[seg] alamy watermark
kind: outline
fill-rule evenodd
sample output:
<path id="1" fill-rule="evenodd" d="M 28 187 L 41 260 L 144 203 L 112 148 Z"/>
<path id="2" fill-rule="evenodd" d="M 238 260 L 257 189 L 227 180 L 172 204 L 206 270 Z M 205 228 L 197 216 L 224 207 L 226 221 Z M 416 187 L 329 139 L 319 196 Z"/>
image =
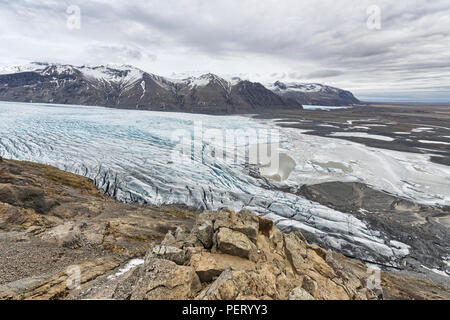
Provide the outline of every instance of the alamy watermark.
<path id="1" fill-rule="evenodd" d="M 373 292 L 379 296 L 382 295 L 383 292 L 381 284 L 381 272 L 380 270 L 369 267 L 367 270 L 367 276 L 366 287 Z"/>
<path id="2" fill-rule="evenodd" d="M 381 15 L 381 8 L 376 5 L 372 5 L 367 8 L 366 12 L 368 16 L 366 23 L 367 28 L 370 30 L 379 30 L 382 28 Z"/>
<path id="3" fill-rule="evenodd" d="M 80 267 L 76 265 L 71 265 L 73 266 L 69 266 L 66 270 L 66 275 L 67 273 L 68 277 L 66 281 L 66 286 L 68 290 L 74 290 L 79 288 L 81 284 L 81 271 Z"/>
<path id="4" fill-rule="evenodd" d="M 69 30 L 77 30 L 81 29 L 81 10 L 79 6 L 75 5 L 72 5 L 68 7 L 66 11 L 67 15 L 66 25 Z"/>
<path id="5" fill-rule="evenodd" d="M 279 130 L 274 129 L 262 128 L 230 129 L 208 128 L 204 128 L 202 121 L 195 121 L 192 130 L 184 129 L 180 129 L 176 130 L 172 133 L 171 140 L 175 145 L 172 151 L 171 158 L 171 162 L 187 164 L 190 161 L 192 164 L 209 163 L 216 160 L 231 165 L 246 165 L 251 164 L 264 166 L 265 170 L 273 171 L 277 172 L 280 167 L 280 158 L 279 147 L 280 135 Z"/>

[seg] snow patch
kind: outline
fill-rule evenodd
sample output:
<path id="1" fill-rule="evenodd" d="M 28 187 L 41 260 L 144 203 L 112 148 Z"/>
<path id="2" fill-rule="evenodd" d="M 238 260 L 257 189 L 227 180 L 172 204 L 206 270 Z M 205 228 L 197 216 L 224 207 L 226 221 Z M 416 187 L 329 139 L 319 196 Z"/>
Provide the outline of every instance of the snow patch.
<path id="1" fill-rule="evenodd" d="M 107 277 L 108 280 L 113 280 L 123 275 L 124 274 L 140 265 L 144 264 L 145 261 L 142 259 L 134 259 L 130 261 L 122 268 L 116 273 Z"/>
<path id="2" fill-rule="evenodd" d="M 450 145 L 450 143 L 448 142 L 437 141 L 423 140 L 417 140 L 421 143 L 428 144 L 437 144 L 446 145 Z"/>
<path id="3" fill-rule="evenodd" d="M 353 108 L 348 106 L 344 107 L 328 106 L 308 105 L 303 105 L 304 110 L 315 110 L 328 111 L 338 109 L 348 109 Z"/>
<path id="4" fill-rule="evenodd" d="M 411 131 L 415 133 L 429 132 L 433 130 L 433 128 L 425 127 L 418 127 L 420 128 L 416 128 Z"/>
<path id="5" fill-rule="evenodd" d="M 47 66 L 48 68 L 48 64 L 37 63 L 33 62 L 34 63 L 31 63 L 19 66 L 4 66 L 0 67 L 0 74 L 13 74 L 25 72 L 39 72 L 43 71 Z"/>
<path id="6" fill-rule="evenodd" d="M 367 133 L 359 132 L 337 132 L 329 135 L 329 136 L 334 137 L 356 137 L 372 139 L 380 140 L 385 141 L 393 141 L 396 139 L 389 137 L 380 135 L 376 135 Z"/>
<path id="7" fill-rule="evenodd" d="M 427 270 L 431 271 L 442 276 L 449 277 L 450 277 L 450 275 L 448 274 L 444 271 L 437 269 L 432 269 L 422 265 L 423 268 Z"/>

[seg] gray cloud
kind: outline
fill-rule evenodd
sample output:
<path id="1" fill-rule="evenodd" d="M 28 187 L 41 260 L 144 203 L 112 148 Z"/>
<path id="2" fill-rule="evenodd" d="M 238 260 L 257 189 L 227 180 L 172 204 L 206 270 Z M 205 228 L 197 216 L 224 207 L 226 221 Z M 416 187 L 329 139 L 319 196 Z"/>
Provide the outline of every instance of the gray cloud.
<path id="1" fill-rule="evenodd" d="M 87 49 L 87 54 L 92 57 L 94 57 L 94 61 L 88 63 L 93 63 L 104 60 L 108 60 L 111 55 L 113 55 L 116 61 L 126 65 L 130 60 L 136 61 L 140 61 L 143 59 L 150 61 L 155 61 L 158 57 L 147 52 L 143 49 L 138 47 L 129 46 L 113 45 L 101 44 L 94 44 L 90 45 Z"/>
<path id="2" fill-rule="evenodd" d="M 299 1 L 293 0 L 275 1 L 243 0 L 239 1 L 219 0 L 114 1 L 100 0 L 85 1 L 75 0 L 18 0 L 14 1 L 0 0 L 0 64 L 24 63 L 28 60 L 44 60 L 80 64 L 129 63 L 154 73 L 165 75 L 201 70 L 224 74 L 244 75 L 254 81 L 272 81 L 277 79 L 322 82 L 354 91 L 358 94 L 375 91 L 385 95 L 415 91 L 446 90 L 442 83 L 450 80 L 450 3 L 446 0 L 418 0 L 410 1 L 364 0 L 356 2 L 352 0 Z M 81 30 L 69 30 L 66 25 L 67 15 L 66 10 L 69 5 L 78 5 L 81 10 Z M 368 29 L 367 24 L 367 7 L 377 4 L 381 11 L 381 29 Z M 432 95 L 424 94 L 427 99 Z"/>
<path id="3" fill-rule="evenodd" d="M 307 77 L 308 78 L 327 78 L 332 77 L 339 76 L 344 74 L 344 72 L 339 70 L 321 70 L 319 71 L 313 72 L 308 74 Z"/>

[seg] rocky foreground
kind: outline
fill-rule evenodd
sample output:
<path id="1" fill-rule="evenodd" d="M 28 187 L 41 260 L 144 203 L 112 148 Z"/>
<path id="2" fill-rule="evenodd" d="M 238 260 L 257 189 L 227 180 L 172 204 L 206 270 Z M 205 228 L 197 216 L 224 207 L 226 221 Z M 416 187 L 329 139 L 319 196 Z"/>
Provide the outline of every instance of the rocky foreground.
<path id="1" fill-rule="evenodd" d="M 377 272 L 356 261 L 310 243 L 298 232 L 287 234 L 280 232 L 270 220 L 258 217 L 249 211 L 236 213 L 226 209 L 216 212 L 199 212 L 183 207 L 152 207 L 117 203 L 97 191 L 90 180 L 46 166 L 32 163 L 3 160 L 0 164 L 0 299 L 286 299 L 301 300 L 326 299 L 450 299 L 450 289 L 427 281 L 388 272 Z"/>

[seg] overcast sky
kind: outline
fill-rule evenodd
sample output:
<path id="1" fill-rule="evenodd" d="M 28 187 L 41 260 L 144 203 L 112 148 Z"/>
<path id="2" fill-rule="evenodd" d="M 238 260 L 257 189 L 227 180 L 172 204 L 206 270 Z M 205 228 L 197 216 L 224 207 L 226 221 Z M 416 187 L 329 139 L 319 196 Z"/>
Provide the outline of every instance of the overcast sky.
<path id="1" fill-rule="evenodd" d="M 169 77 L 173 73 L 212 72 L 221 75 L 235 75 L 255 81 L 266 82 L 275 80 L 325 83 L 350 90 L 363 99 L 450 101 L 450 0 L 369 1 L 361 0 L 320 1 L 316 0 L 168 0 L 161 1 L 119 0 L 68 1 L 62 0 L 0 0 L 0 65 L 7 65 L 38 61 L 96 65 L 110 63 L 135 65 L 146 71 Z M 80 11 L 80 25 L 77 24 L 77 7 Z"/>

